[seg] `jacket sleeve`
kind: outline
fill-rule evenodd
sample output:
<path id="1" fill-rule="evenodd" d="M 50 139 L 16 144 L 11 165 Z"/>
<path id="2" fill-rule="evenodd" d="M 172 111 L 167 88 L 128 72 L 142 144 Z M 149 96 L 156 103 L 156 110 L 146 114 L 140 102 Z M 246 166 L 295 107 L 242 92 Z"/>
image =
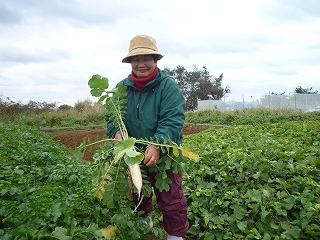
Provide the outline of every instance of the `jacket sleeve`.
<path id="1" fill-rule="evenodd" d="M 185 116 L 184 112 L 185 108 L 185 100 L 179 88 L 175 81 L 170 77 L 166 82 L 161 95 L 159 119 L 157 130 L 153 138 L 160 140 L 161 143 L 165 139 L 169 138 L 180 146 L 182 143 L 182 129 L 184 124 Z"/>

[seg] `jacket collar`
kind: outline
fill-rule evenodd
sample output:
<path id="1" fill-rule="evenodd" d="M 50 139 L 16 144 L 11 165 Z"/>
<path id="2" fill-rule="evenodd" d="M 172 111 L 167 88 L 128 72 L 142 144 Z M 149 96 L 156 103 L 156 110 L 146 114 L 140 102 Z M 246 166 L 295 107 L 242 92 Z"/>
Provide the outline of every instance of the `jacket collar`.
<path id="1" fill-rule="evenodd" d="M 159 68 L 156 76 L 155 79 L 147 83 L 140 91 L 144 92 L 148 92 L 149 91 L 159 84 L 162 81 L 164 73 L 163 75 L 163 73 Z M 123 85 L 124 85 L 129 88 L 132 88 L 136 90 L 138 89 L 135 86 L 134 82 L 131 77 L 131 75 L 129 75 L 125 80 L 124 78 Z"/>

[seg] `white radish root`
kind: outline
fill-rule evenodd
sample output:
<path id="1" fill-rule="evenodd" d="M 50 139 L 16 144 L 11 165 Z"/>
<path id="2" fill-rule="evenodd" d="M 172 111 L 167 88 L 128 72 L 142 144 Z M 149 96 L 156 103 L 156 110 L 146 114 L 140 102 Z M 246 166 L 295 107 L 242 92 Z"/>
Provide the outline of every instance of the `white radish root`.
<path id="1" fill-rule="evenodd" d="M 132 164 L 134 165 L 129 165 L 129 168 L 133 184 L 136 188 L 138 192 L 138 199 L 140 199 L 140 197 L 142 186 L 142 177 L 140 168 L 139 164 Z"/>

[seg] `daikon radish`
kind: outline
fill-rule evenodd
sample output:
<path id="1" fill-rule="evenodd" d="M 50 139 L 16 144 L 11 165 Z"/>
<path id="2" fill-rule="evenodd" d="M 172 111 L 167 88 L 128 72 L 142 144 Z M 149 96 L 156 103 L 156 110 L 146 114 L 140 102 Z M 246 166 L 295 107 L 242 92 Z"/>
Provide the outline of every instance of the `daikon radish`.
<path id="1" fill-rule="evenodd" d="M 140 199 L 141 190 L 142 186 L 142 177 L 140 168 L 139 164 L 132 164 L 134 165 L 129 165 L 129 168 L 133 184 L 136 188 L 138 192 L 138 198 Z"/>

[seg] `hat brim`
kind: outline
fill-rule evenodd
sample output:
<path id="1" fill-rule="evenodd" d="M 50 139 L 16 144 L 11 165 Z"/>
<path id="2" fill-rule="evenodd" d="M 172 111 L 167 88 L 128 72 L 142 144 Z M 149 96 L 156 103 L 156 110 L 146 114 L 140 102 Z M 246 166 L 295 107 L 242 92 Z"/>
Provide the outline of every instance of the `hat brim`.
<path id="1" fill-rule="evenodd" d="M 122 62 L 125 63 L 130 63 L 131 61 L 131 57 L 139 55 L 156 55 L 158 60 L 162 59 L 164 55 L 163 55 L 158 52 L 151 49 L 143 48 L 137 48 L 133 50 L 124 58 L 123 58 Z"/>

